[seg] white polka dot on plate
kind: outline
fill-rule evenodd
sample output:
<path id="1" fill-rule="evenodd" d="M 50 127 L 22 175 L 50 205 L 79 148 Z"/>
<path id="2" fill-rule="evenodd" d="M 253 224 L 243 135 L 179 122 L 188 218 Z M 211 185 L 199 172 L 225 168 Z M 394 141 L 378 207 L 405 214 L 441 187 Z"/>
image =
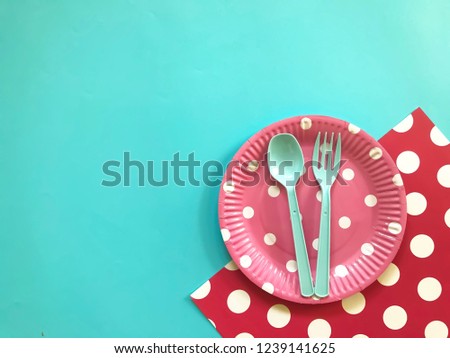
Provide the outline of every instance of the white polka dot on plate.
<path id="1" fill-rule="evenodd" d="M 254 160 L 250 161 L 247 165 L 247 169 L 250 171 L 254 172 L 258 169 L 259 165 L 259 162 L 257 160 Z"/>
<path id="2" fill-rule="evenodd" d="M 404 327 L 407 322 L 408 317 L 406 311 L 401 307 L 397 305 L 394 305 L 389 307 L 384 311 L 383 316 L 383 321 L 386 326 L 390 329 L 393 330 L 398 330 Z"/>
<path id="3" fill-rule="evenodd" d="M 449 227 L 450 229 L 450 209 L 448 209 L 445 214 L 444 217 L 444 221 L 448 228 Z"/>
<path id="4" fill-rule="evenodd" d="M 254 215 L 254 209 L 252 207 L 248 206 L 243 209 L 243 214 L 244 218 L 249 219 L 253 217 Z"/>
<path id="5" fill-rule="evenodd" d="M 381 148 L 377 147 L 375 147 L 370 150 L 369 155 L 372 159 L 377 160 L 381 158 L 383 153 L 382 152 Z"/>
<path id="6" fill-rule="evenodd" d="M 289 260 L 286 264 L 286 269 L 290 272 L 296 272 L 297 270 L 298 269 L 296 260 Z"/>
<path id="7" fill-rule="evenodd" d="M 269 186 L 268 191 L 268 193 L 270 197 L 275 198 L 279 196 L 280 192 L 280 190 L 278 186 L 274 185 L 273 186 Z"/>
<path id="8" fill-rule="evenodd" d="M 367 335 L 363 334 L 357 334 L 352 337 L 353 338 L 369 338 Z"/>
<path id="9" fill-rule="evenodd" d="M 351 226 L 351 222 L 350 218 L 346 216 L 342 216 L 338 221 L 339 226 L 343 229 L 347 229 Z"/>
<path id="10" fill-rule="evenodd" d="M 365 296 L 361 293 L 357 293 L 349 297 L 345 298 L 341 301 L 341 303 L 344 310 L 344 311 L 350 314 L 355 315 L 360 313 L 364 310 L 366 303 Z"/>
<path id="11" fill-rule="evenodd" d="M 329 323 L 325 320 L 320 318 L 314 320 L 309 324 L 308 329 L 308 337 L 311 338 L 329 338 L 331 335 L 331 327 Z"/>
<path id="12" fill-rule="evenodd" d="M 251 257 L 247 255 L 243 255 L 240 259 L 240 264 L 243 268 L 247 268 L 251 266 L 252 262 L 252 261 Z"/>
<path id="13" fill-rule="evenodd" d="M 275 328 L 282 328 L 284 327 L 290 322 L 291 318 L 291 313 L 288 307 L 282 304 L 276 304 L 271 307 L 270 308 L 267 313 L 267 320 L 270 325 Z"/>
<path id="14" fill-rule="evenodd" d="M 419 234 L 414 237 L 413 238 L 410 243 L 410 249 L 414 256 L 418 258 L 426 258 L 428 257 L 433 253 L 434 249 L 434 242 L 432 238 L 427 235 L 423 234 Z"/>
<path id="15" fill-rule="evenodd" d="M 446 188 L 450 188 L 450 165 L 444 165 L 438 170 L 437 177 L 439 184 Z"/>
<path id="16" fill-rule="evenodd" d="M 213 327 L 216 328 L 216 325 L 213 320 L 209 319 L 208 320 Z"/>
<path id="17" fill-rule="evenodd" d="M 317 238 L 312 241 L 312 245 L 313 249 L 318 250 L 318 246 L 319 242 L 318 238 Z"/>
<path id="18" fill-rule="evenodd" d="M 342 278 L 348 275 L 349 274 L 348 270 L 345 265 L 337 265 L 334 271 L 335 275 Z"/>
<path id="19" fill-rule="evenodd" d="M 370 207 L 374 207 L 377 203 L 377 197 L 371 193 L 364 198 L 364 202 L 366 206 Z"/>
<path id="20" fill-rule="evenodd" d="M 307 130 L 311 128 L 312 126 L 312 122 L 310 118 L 306 117 L 305 117 L 301 119 L 300 125 L 302 129 Z"/>
<path id="21" fill-rule="evenodd" d="M 372 244 L 368 243 L 363 243 L 361 247 L 361 251 L 364 255 L 368 256 L 372 255 L 375 249 L 374 248 Z"/>
<path id="22" fill-rule="evenodd" d="M 401 175 L 397 173 L 397 174 L 394 175 L 392 179 L 393 184 L 397 186 L 403 186 L 403 181 Z"/>
<path id="23" fill-rule="evenodd" d="M 238 270 L 238 265 L 237 267 L 236 263 L 232 260 L 226 264 L 225 267 L 226 269 L 230 271 L 234 271 Z"/>
<path id="24" fill-rule="evenodd" d="M 352 124 L 349 124 L 348 127 L 349 132 L 353 134 L 356 134 L 360 132 L 360 128 Z"/>
<path id="25" fill-rule="evenodd" d="M 322 193 L 320 189 L 319 192 L 318 190 L 316 194 L 316 198 L 320 203 L 322 200 Z"/>
<path id="26" fill-rule="evenodd" d="M 396 235 L 397 235 L 402 231 L 402 227 L 399 223 L 395 222 L 392 222 L 388 224 L 388 231 L 393 234 Z"/>
<path id="27" fill-rule="evenodd" d="M 245 332 L 242 332 L 235 336 L 235 338 L 254 338 L 254 336 L 249 333 Z"/>
<path id="28" fill-rule="evenodd" d="M 221 231 L 222 237 L 224 241 L 228 241 L 230 239 L 231 235 L 229 230 L 225 228 L 223 229 L 221 229 Z"/>
<path id="29" fill-rule="evenodd" d="M 423 213 L 426 209 L 427 205 L 427 201 L 424 195 L 420 193 L 416 192 L 412 192 L 408 194 L 407 194 L 406 198 L 407 202 L 407 212 L 408 214 L 413 216 L 417 216 Z"/>
<path id="30" fill-rule="evenodd" d="M 449 141 L 439 129 L 435 126 L 434 126 L 430 132 L 430 137 L 433 143 L 438 146 L 445 146 L 449 144 L 450 143 Z"/>
<path id="31" fill-rule="evenodd" d="M 244 313 L 250 306 L 251 301 L 249 295 L 246 291 L 239 289 L 231 292 L 228 296 L 227 301 L 227 305 L 231 312 L 238 314 Z"/>
<path id="32" fill-rule="evenodd" d="M 264 243 L 269 246 L 271 246 L 275 244 L 276 242 L 276 236 L 272 233 L 268 233 L 264 235 Z"/>
<path id="33" fill-rule="evenodd" d="M 443 322 L 438 320 L 436 320 L 427 324 L 425 328 L 424 335 L 426 338 L 447 338 L 449 333 L 447 325 Z"/>
<path id="34" fill-rule="evenodd" d="M 229 181 L 225 183 L 224 182 L 223 189 L 226 193 L 230 193 L 234 191 L 235 187 L 234 183 L 230 181 Z"/>
<path id="35" fill-rule="evenodd" d="M 325 151 L 327 152 L 332 151 L 332 147 L 331 143 L 327 141 L 327 143 L 323 143 L 319 148 L 320 152 L 324 152 Z"/>
<path id="36" fill-rule="evenodd" d="M 420 164 L 420 159 L 418 155 L 414 152 L 412 151 L 405 151 L 401 153 L 400 153 L 396 160 L 396 164 L 398 168 L 402 173 L 409 174 L 414 173 L 419 168 Z"/>
<path id="37" fill-rule="evenodd" d="M 412 128 L 414 122 L 412 114 L 410 114 L 402 121 L 393 128 L 393 130 L 399 133 L 404 133 L 408 131 Z"/>
<path id="38" fill-rule="evenodd" d="M 378 277 L 377 281 L 382 285 L 387 287 L 395 285 L 398 281 L 400 277 L 400 271 L 398 267 L 393 263 L 390 263 L 383 273 Z"/>
<path id="39" fill-rule="evenodd" d="M 269 282 L 265 282 L 262 286 L 262 289 L 267 292 L 271 294 L 273 294 L 274 290 L 274 288 L 273 284 Z"/>
<path id="40" fill-rule="evenodd" d="M 209 280 L 207 281 L 195 291 L 191 294 L 191 297 L 198 300 L 203 299 L 206 297 L 207 297 L 211 290 L 211 284 Z"/>
<path id="41" fill-rule="evenodd" d="M 349 181 L 353 179 L 355 175 L 354 171 L 350 168 L 345 168 L 342 172 L 342 176 L 345 180 Z"/>
<path id="42" fill-rule="evenodd" d="M 432 277 L 426 277 L 419 282 L 417 289 L 419 296 L 424 300 L 429 302 L 434 301 L 440 297 L 442 291 L 442 287 L 439 281 L 436 279 Z"/>

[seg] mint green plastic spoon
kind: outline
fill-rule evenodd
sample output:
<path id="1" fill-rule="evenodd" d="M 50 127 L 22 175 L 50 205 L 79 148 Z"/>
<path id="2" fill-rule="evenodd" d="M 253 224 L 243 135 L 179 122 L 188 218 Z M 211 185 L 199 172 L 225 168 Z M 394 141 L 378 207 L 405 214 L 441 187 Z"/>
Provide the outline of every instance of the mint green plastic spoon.
<path id="1" fill-rule="evenodd" d="M 298 205 L 295 189 L 297 183 L 304 171 L 304 160 L 302 151 L 298 142 L 294 136 L 290 134 L 278 134 L 273 137 L 269 143 L 268 154 L 269 168 L 271 176 L 285 187 L 287 191 L 295 250 L 300 286 L 301 295 L 307 297 L 311 297 L 314 293 L 310 268 L 302 224 L 302 217 Z"/>

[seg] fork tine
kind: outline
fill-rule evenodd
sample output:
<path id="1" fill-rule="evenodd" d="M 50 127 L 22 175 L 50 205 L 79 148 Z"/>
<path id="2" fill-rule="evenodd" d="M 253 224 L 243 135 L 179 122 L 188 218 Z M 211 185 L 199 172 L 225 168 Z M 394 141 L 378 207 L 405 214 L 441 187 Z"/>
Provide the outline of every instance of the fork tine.
<path id="1" fill-rule="evenodd" d="M 339 170 L 341 158 L 341 135 L 339 132 L 338 136 L 335 153 L 334 164 L 333 170 L 334 169 L 335 169 Z"/>
<path id="2" fill-rule="evenodd" d="M 324 139 L 322 146 L 321 161 L 321 167 L 324 168 L 325 168 L 326 163 L 327 151 L 327 132 L 325 132 Z"/>
<path id="3" fill-rule="evenodd" d="M 328 154 L 327 170 L 329 170 L 329 172 L 332 168 L 332 156 L 333 148 L 334 136 L 334 132 L 332 132 L 331 137 L 329 149 Z"/>
<path id="4" fill-rule="evenodd" d="M 320 139 L 321 133 L 319 132 L 317 136 L 314 148 L 313 155 L 313 165 L 316 165 L 318 168 L 319 162 L 319 155 Z"/>

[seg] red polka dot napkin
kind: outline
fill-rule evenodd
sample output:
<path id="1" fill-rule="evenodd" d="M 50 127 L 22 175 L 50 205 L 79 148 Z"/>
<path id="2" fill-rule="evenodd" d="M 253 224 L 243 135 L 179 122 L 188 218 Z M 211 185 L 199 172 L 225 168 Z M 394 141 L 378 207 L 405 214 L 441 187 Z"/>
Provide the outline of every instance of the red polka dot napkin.
<path id="1" fill-rule="evenodd" d="M 450 143 L 421 109 L 417 109 L 379 140 L 395 161 L 403 177 L 393 178 L 397 185 L 404 185 L 407 193 L 407 208 L 408 216 L 404 239 L 399 252 L 383 274 L 365 290 L 341 301 L 322 305 L 299 304 L 283 300 L 267 293 L 247 279 L 232 261 L 191 295 L 193 301 L 223 337 L 438 337 L 447 337 L 450 324 L 450 274 Z"/>

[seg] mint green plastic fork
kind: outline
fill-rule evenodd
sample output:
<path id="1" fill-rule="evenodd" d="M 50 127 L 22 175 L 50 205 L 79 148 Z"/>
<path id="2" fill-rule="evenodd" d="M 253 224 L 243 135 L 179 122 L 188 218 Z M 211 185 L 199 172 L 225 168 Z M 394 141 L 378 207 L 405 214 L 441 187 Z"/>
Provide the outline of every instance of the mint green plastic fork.
<path id="1" fill-rule="evenodd" d="M 311 297 L 314 293 L 311 273 L 302 224 L 302 217 L 298 205 L 295 189 L 297 183 L 304 171 L 304 157 L 300 145 L 294 136 L 290 134 L 284 133 L 273 136 L 269 144 L 268 153 L 269 169 L 272 177 L 285 187 L 287 191 L 290 214 L 294 243 L 300 286 L 301 295 L 305 297 Z"/>
<path id="2" fill-rule="evenodd" d="M 313 155 L 313 161 L 312 165 L 314 174 L 320 186 L 322 193 L 322 204 L 318 248 L 318 257 L 316 271 L 315 295 L 319 297 L 327 297 L 329 293 L 330 254 L 330 229 L 331 207 L 331 188 L 339 172 L 341 157 L 341 136 L 338 134 L 334 158 L 334 163 L 332 163 L 332 152 L 334 137 L 334 133 L 332 133 L 330 143 L 327 142 L 327 133 L 325 133 L 322 149 L 321 159 L 319 162 L 320 136 L 320 131 L 316 139 Z"/>

